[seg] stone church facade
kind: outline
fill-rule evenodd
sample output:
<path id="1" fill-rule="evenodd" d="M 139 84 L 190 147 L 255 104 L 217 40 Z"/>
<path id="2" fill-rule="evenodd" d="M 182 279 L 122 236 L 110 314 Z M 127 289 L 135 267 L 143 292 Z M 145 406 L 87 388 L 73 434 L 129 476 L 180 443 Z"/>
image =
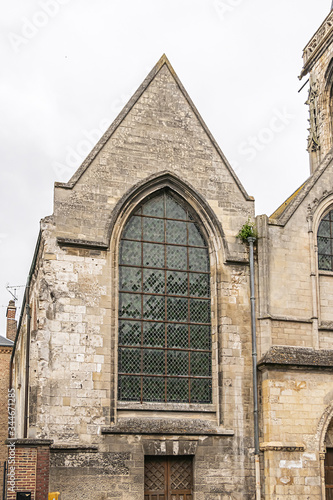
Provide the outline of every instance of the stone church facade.
<path id="1" fill-rule="evenodd" d="M 255 219 L 254 204 L 230 166 L 165 56 L 158 63 L 69 182 L 55 184 L 53 215 L 42 220 L 13 351 L 11 382 L 16 394 L 16 438 L 8 441 L 16 448 L 18 478 L 14 491 L 8 491 L 7 500 L 15 500 L 17 492 L 31 491 L 33 500 L 43 500 L 47 491 L 60 491 L 62 500 L 84 499 L 155 500 L 234 500 L 260 498 L 280 500 L 333 498 L 333 163 L 332 152 L 333 16 L 331 12 L 305 49 L 302 76 L 309 75 L 311 177 L 271 216 L 257 216 L 256 271 L 256 322 L 258 355 L 260 474 L 255 476 L 249 248 L 235 237 L 248 218 Z"/>

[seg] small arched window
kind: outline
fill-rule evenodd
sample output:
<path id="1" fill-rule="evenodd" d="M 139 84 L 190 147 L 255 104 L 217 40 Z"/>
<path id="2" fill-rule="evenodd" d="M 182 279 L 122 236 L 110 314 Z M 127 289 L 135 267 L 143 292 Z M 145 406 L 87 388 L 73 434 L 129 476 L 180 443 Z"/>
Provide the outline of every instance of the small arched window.
<path id="1" fill-rule="evenodd" d="M 324 270 L 333 271 L 333 210 L 331 210 L 323 217 L 319 225 L 317 237 L 318 253 L 318 266 L 319 270 Z"/>
<path id="2" fill-rule="evenodd" d="M 165 190 L 141 203 L 127 222 L 122 233 L 119 256 L 118 400 L 123 401 L 185 403 L 212 403 L 211 317 L 210 296 L 210 270 L 208 246 L 198 219 L 186 204 L 169 190 Z"/>

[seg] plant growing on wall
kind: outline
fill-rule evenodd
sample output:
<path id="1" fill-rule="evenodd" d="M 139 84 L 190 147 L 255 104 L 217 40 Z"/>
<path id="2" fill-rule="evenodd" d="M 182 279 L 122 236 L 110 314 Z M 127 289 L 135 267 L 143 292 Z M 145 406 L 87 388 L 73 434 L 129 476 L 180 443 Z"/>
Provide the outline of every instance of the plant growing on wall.
<path id="1" fill-rule="evenodd" d="M 256 228 L 255 223 L 251 221 L 250 216 L 247 221 L 242 227 L 237 235 L 237 239 L 238 237 L 243 243 L 247 243 L 247 238 L 251 237 L 257 239 L 257 232 Z"/>

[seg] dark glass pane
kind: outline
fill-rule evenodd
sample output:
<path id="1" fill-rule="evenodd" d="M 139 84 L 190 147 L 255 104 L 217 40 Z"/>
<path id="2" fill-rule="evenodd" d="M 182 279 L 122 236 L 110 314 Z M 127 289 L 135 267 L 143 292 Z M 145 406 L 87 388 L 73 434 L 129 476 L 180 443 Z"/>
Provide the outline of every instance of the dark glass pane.
<path id="1" fill-rule="evenodd" d="M 143 288 L 144 292 L 149 293 L 163 294 L 165 291 L 165 282 L 164 271 L 159 270 L 143 269 Z"/>
<path id="2" fill-rule="evenodd" d="M 119 345 L 141 345 L 141 322 L 125 321 L 119 321 Z"/>
<path id="3" fill-rule="evenodd" d="M 183 379 L 177 378 L 175 379 L 170 377 L 167 381 L 167 400 L 170 402 L 189 402 L 189 383 L 187 378 Z"/>
<path id="4" fill-rule="evenodd" d="M 330 215 L 332 214 L 332 210 L 331 212 L 329 212 L 321 219 L 324 220 L 330 220 Z"/>
<path id="5" fill-rule="evenodd" d="M 172 351 L 167 351 L 167 371 L 168 375 L 188 375 L 189 371 L 189 363 L 188 361 L 189 355 L 187 351 Z"/>
<path id="6" fill-rule="evenodd" d="M 198 225 L 194 223 L 188 223 L 189 237 L 189 245 L 200 246 L 206 246 L 206 244 L 203 236 L 200 230 Z"/>
<path id="7" fill-rule="evenodd" d="M 186 270 L 187 268 L 187 248 L 185 247 L 169 246 L 168 244 L 167 249 L 167 267 L 170 269 L 179 269 Z"/>
<path id="8" fill-rule="evenodd" d="M 143 350 L 143 373 L 148 374 L 163 375 L 165 372 L 165 352 L 162 350 L 148 349 Z"/>
<path id="9" fill-rule="evenodd" d="M 206 249 L 196 248 L 189 248 L 189 269 L 190 269 L 194 271 L 202 271 L 206 272 L 209 271 L 209 261 L 208 252 Z"/>
<path id="10" fill-rule="evenodd" d="M 212 398 L 211 379 L 191 379 L 191 403 L 207 403 L 207 404 L 212 402 Z"/>
<path id="11" fill-rule="evenodd" d="M 318 236 L 329 237 L 330 237 L 330 229 L 331 223 L 328 221 L 322 220 L 319 226 L 318 232 Z"/>
<path id="12" fill-rule="evenodd" d="M 319 269 L 322 270 L 333 270 L 331 256 L 327 256 L 319 255 Z"/>
<path id="13" fill-rule="evenodd" d="M 118 399 L 125 401 L 140 401 L 141 391 L 141 384 L 140 377 L 119 375 L 118 382 Z"/>
<path id="14" fill-rule="evenodd" d="M 167 329 L 167 340 L 169 348 L 188 348 L 188 326 L 183 324 L 168 324 Z"/>
<path id="15" fill-rule="evenodd" d="M 143 239 L 146 241 L 164 242 L 164 219 L 157 219 L 145 217 L 143 219 Z"/>
<path id="16" fill-rule="evenodd" d="M 119 372 L 128 373 L 141 373 L 141 350 L 132 348 L 124 347 L 126 348 L 119 348 L 118 366 Z"/>
<path id="17" fill-rule="evenodd" d="M 181 222 L 177 221 L 167 220 L 166 223 L 166 239 L 167 243 L 186 244 L 187 242 L 187 237 L 186 222 Z"/>
<path id="18" fill-rule="evenodd" d="M 162 195 L 155 197 L 145 203 L 144 204 L 142 208 L 143 210 L 143 214 L 158 217 L 164 217 L 164 197 L 165 196 Z"/>
<path id="19" fill-rule="evenodd" d="M 191 376 L 211 376 L 211 357 L 210 353 L 195 352 L 191 352 L 190 364 L 191 366 Z"/>
<path id="20" fill-rule="evenodd" d="M 331 253 L 331 241 L 329 238 L 323 237 L 318 236 L 318 253 L 324 255 L 330 255 Z"/>
<path id="21" fill-rule="evenodd" d="M 143 265 L 146 267 L 153 267 L 164 268 L 165 266 L 164 261 L 165 263 L 164 252 L 165 254 L 165 249 L 164 245 L 157 244 L 143 243 Z"/>
<path id="22" fill-rule="evenodd" d="M 143 345 L 149 347 L 165 347 L 165 327 L 164 323 L 145 322 L 143 325 Z"/>
<path id="23" fill-rule="evenodd" d="M 186 212 L 182 206 L 173 198 L 169 196 L 167 196 L 166 203 L 166 217 L 172 219 L 178 219 L 185 220 L 186 218 Z"/>
<path id="24" fill-rule="evenodd" d="M 119 399 L 124 401 L 181 402 L 189 402 L 190 394 L 190 377 L 207 377 L 193 380 L 191 402 L 211 402 L 211 352 L 198 352 L 211 350 L 210 310 L 210 299 L 209 255 L 204 237 L 196 220 L 179 202 L 168 194 L 164 193 L 145 202 L 128 221 L 124 229 L 119 251 L 119 350 L 118 354 L 119 376 Z M 189 324 L 188 323 L 207 323 L 207 325 Z"/>
<path id="25" fill-rule="evenodd" d="M 123 293 L 119 293 L 119 317 L 137 318 L 141 318 L 141 295 Z"/>
<path id="26" fill-rule="evenodd" d="M 143 401 L 152 402 L 165 402 L 165 382 L 163 377 L 143 377 Z"/>
<path id="27" fill-rule="evenodd" d="M 167 271 L 167 293 L 173 295 L 188 295 L 188 274 L 183 272 L 171 271 Z"/>
<path id="28" fill-rule="evenodd" d="M 192 296 L 205 297 L 209 297 L 210 293 L 210 276 L 207 274 L 198 274 L 190 273 L 190 295 Z"/>
<path id="29" fill-rule="evenodd" d="M 139 292 L 141 291 L 141 269 L 132 267 L 122 267 L 122 265 L 119 269 L 119 290 Z"/>
<path id="30" fill-rule="evenodd" d="M 143 316 L 145 319 L 158 320 L 165 320 L 165 301 L 164 297 L 160 297 L 151 295 L 149 296 L 144 296 L 143 301 Z"/>
<path id="31" fill-rule="evenodd" d="M 141 217 L 136 216 L 132 216 L 127 223 L 124 229 L 122 234 L 122 238 L 138 240 L 141 240 Z"/>
<path id="32" fill-rule="evenodd" d="M 125 241 L 121 241 L 120 246 L 120 264 L 129 265 L 136 265 L 141 266 L 141 242 Z"/>
<path id="33" fill-rule="evenodd" d="M 167 298 L 167 317 L 168 321 L 183 322 L 188 321 L 188 300 L 180 298 Z"/>
<path id="34" fill-rule="evenodd" d="M 211 337 L 210 326 L 196 325 L 190 325 L 190 345 L 192 349 L 200 349 L 207 350 L 211 349 Z"/>
<path id="35" fill-rule="evenodd" d="M 190 321 L 196 323 L 209 323 L 210 321 L 210 301 L 208 300 L 203 300 L 191 299 L 190 302 Z"/>

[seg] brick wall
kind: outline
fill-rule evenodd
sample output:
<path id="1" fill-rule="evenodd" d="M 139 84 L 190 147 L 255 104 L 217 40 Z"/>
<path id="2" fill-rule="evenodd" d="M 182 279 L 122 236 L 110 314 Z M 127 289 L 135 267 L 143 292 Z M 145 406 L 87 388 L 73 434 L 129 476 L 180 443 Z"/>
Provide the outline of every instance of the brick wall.
<path id="1" fill-rule="evenodd" d="M 10 468 L 7 485 L 7 500 L 16 500 L 16 492 L 31 492 L 31 500 L 46 500 L 49 492 L 49 466 L 50 454 L 49 449 L 51 441 L 31 440 L 9 440 L 15 447 L 15 458 L 14 463 L 15 473 L 13 474 L 15 478 L 15 487 L 11 482 Z"/>
<path id="2" fill-rule="evenodd" d="M 15 320 L 16 310 L 15 302 L 14 300 L 10 300 L 7 309 L 7 313 L 6 315 L 7 319 L 6 334 L 7 338 L 13 341 L 14 342 L 15 341 L 17 326 L 17 321 Z"/>
<path id="3" fill-rule="evenodd" d="M 42 500 L 47 499 L 48 494 L 49 490 L 49 478 L 50 460 L 50 456 L 49 447 L 41 447 L 43 448 L 38 448 L 37 453 L 37 471 L 36 494 L 36 500 Z"/>
<path id="4" fill-rule="evenodd" d="M 23 448 L 15 446 L 15 486 L 13 489 L 10 480 L 10 476 L 8 479 L 7 500 L 16 500 L 16 492 L 20 491 L 23 492 L 31 492 L 31 500 L 37 500 L 35 495 L 36 485 L 36 476 L 37 454 L 37 448 Z"/>
<path id="5" fill-rule="evenodd" d="M 10 359 L 12 351 L 12 347 L 4 347 L 0 346 L 0 406 L 1 410 L 0 415 L 0 462 L 1 466 L 0 471 L 0 492 L 2 492 L 3 480 L 3 471 L 2 467 L 5 460 L 7 460 L 7 446 L 5 445 L 5 441 L 8 436 L 8 414 L 7 410 L 8 402 L 9 373 L 9 367 Z"/>

